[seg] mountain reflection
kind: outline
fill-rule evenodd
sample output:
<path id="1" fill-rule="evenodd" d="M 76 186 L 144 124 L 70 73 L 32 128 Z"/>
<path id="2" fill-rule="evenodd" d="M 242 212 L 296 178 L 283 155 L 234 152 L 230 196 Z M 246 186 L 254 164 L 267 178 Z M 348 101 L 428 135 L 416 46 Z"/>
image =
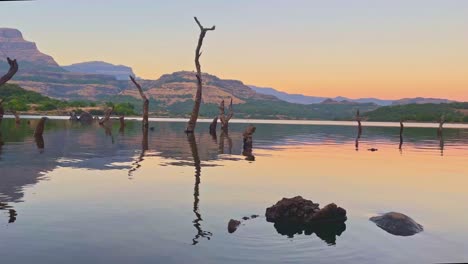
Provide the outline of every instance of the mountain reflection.
<path id="1" fill-rule="evenodd" d="M 25 121 L 17 126 L 14 119 L 3 119 L 0 134 L 0 194 L 2 202 L 13 203 L 22 201 L 24 187 L 35 184 L 44 177 L 45 173 L 59 167 L 66 167 L 99 170 L 125 170 L 131 173 L 140 166 L 148 150 L 157 150 L 156 155 L 162 159 L 162 165 L 175 165 L 186 166 L 195 164 L 195 202 L 199 198 L 196 190 L 199 186 L 201 167 L 212 166 L 221 166 L 220 163 L 210 163 L 210 161 L 225 159 L 240 161 L 244 159 L 242 134 L 245 124 L 231 124 L 229 135 L 221 135 L 216 139 L 206 131 L 198 134 L 187 142 L 187 137 L 182 133 L 185 123 L 171 122 L 158 122 L 151 125 L 154 129 L 148 135 L 148 131 L 142 135 L 141 122 L 127 120 L 124 135 L 118 133 L 120 126 L 117 121 L 102 129 L 98 124 L 84 125 L 79 122 L 49 119 L 42 138 L 34 138 L 33 133 L 38 120 Z M 287 146 L 340 144 L 354 145 L 356 137 L 356 127 L 256 124 L 255 149 L 259 150 Z M 406 128 L 405 133 L 405 151 L 415 148 L 420 148 L 429 151 L 437 150 L 437 155 L 445 154 L 452 148 L 468 145 L 468 131 L 461 129 L 445 129 L 443 137 L 437 138 L 432 129 L 416 128 Z M 377 127 L 366 127 L 365 136 L 360 138 L 360 144 L 395 144 L 399 139 L 393 128 Z"/>

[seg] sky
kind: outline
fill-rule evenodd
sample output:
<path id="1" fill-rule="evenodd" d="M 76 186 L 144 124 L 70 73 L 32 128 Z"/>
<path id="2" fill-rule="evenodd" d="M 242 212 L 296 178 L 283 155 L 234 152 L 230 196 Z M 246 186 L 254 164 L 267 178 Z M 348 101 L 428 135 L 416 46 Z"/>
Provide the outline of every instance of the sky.
<path id="1" fill-rule="evenodd" d="M 20 29 L 27 40 L 36 42 L 41 51 L 54 57 L 60 65 L 99 60 L 132 67 L 138 76 L 148 79 L 157 79 L 163 74 L 181 70 L 194 70 L 194 52 L 200 31 L 192 18 L 196 15 L 206 28 L 216 24 L 216 30 L 208 32 L 203 45 L 202 70 L 223 78 L 240 80 L 247 84 L 273 88 L 288 92 L 317 96 L 377 97 L 387 99 L 422 96 L 447 98 L 468 101 L 468 0 L 391 0 L 387 1 L 365 0 L 330 0 L 326 1 L 300 0 L 242 0 L 230 1 L 200 0 L 194 1 L 124 0 L 37 0 L 25 2 L 0 2 L 0 26 Z"/>

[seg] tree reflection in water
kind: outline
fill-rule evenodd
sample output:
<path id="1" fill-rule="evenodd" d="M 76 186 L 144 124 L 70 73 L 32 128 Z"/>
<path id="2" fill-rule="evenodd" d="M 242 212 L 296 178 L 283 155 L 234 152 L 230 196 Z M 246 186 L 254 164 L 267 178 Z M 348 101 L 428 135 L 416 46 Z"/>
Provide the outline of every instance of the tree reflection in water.
<path id="1" fill-rule="evenodd" d="M 199 197 L 200 193 L 199 191 L 201 180 L 201 163 L 195 138 L 194 133 L 187 133 L 187 137 L 191 152 L 194 163 L 195 171 L 194 199 L 193 207 L 193 211 L 196 217 L 193 221 L 193 224 L 198 233 L 195 236 L 192 240 L 192 245 L 198 244 L 200 238 L 205 238 L 209 240 L 213 234 L 208 231 L 203 231 L 201 223 L 203 220 L 199 208 L 200 199 Z"/>
<path id="2" fill-rule="evenodd" d="M 17 213 L 15 209 L 14 209 L 6 203 L 0 202 L 0 210 L 4 211 L 8 211 L 9 217 L 8 223 L 14 223 L 16 221 Z"/>
<path id="3" fill-rule="evenodd" d="M 144 159 L 145 154 L 148 149 L 149 149 L 148 136 L 148 126 L 142 126 L 142 148 L 140 156 L 136 159 L 136 161 L 132 163 L 132 167 L 129 171 L 127 176 L 131 177 L 134 171 L 135 171 L 142 166 L 140 164 Z"/>

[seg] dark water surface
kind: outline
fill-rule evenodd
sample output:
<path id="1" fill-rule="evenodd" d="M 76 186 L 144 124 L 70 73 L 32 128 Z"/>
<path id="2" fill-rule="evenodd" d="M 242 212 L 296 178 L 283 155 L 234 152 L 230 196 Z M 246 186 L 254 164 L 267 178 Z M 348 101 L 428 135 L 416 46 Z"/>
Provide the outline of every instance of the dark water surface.
<path id="1" fill-rule="evenodd" d="M 193 140 L 183 133 L 185 122 L 151 122 L 147 143 L 143 139 L 139 121 L 128 121 L 124 132 L 119 132 L 118 122 L 108 131 L 98 125 L 85 126 L 62 120 L 48 120 L 42 143 L 32 137 L 36 120 L 16 126 L 12 119 L 3 119 L 0 145 L 0 263 L 312 263 L 407 263 L 468 262 L 468 129 L 447 128 L 440 140 L 434 128 L 405 128 L 403 144 L 400 149 L 399 127 L 365 127 L 356 149 L 356 128 L 351 126 L 313 125 L 258 124 L 254 139 L 253 162 L 242 155 L 242 132 L 248 124 L 232 123 L 229 136 L 213 138 L 209 135 L 206 123 L 200 123 Z M 297 234 L 292 237 L 280 234 L 264 217 L 265 209 L 283 197 L 300 195 L 323 205 L 334 202 L 348 211 L 346 225 L 336 230 L 321 230 L 309 235 Z M 390 211 L 404 212 L 424 226 L 424 232 L 408 237 L 393 236 L 367 220 L 372 216 Z M 228 234 L 227 223 L 232 218 L 237 219 L 258 213 L 261 217 L 244 222 L 234 234 Z M 379 148 L 371 153 L 368 148 Z"/>

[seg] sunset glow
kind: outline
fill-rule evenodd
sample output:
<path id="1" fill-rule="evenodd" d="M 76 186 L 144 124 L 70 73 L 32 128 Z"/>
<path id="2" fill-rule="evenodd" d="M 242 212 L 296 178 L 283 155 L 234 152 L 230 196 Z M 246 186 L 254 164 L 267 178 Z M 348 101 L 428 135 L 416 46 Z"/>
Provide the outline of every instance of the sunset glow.
<path id="1" fill-rule="evenodd" d="M 246 1 L 227 2 L 209 1 L 186 2 L 182 1 L 76 1 L 43 0 L 31 2 L 14 2 L 2 4 L 2 26 L 20 29 L 24 34 L 25 38 L 36 42 L 40 50 L 54 57 L 61 66 L 84 61 L 99 60 L 131 66 L 137 75 L 147 79 L 156 79 L 163 74 L 181 70 L 194 70 L 193 53 L 199 31 L 192 17 L 196 14 L 205 25 L 217 25 L 217 30 L 208 36 L 204 45 L 203 62 L 203 71 L 225 78 L 240 80 L 247 84 L 273 88 L 287 92 L 318 96 L 377 97 L 388 99 L 396 99 L 406 97 L 440 97 L 464 101 L 468 100 L 468 3 L 464 1 L 358 1 L 351 3 L 340 1 Z"/>

